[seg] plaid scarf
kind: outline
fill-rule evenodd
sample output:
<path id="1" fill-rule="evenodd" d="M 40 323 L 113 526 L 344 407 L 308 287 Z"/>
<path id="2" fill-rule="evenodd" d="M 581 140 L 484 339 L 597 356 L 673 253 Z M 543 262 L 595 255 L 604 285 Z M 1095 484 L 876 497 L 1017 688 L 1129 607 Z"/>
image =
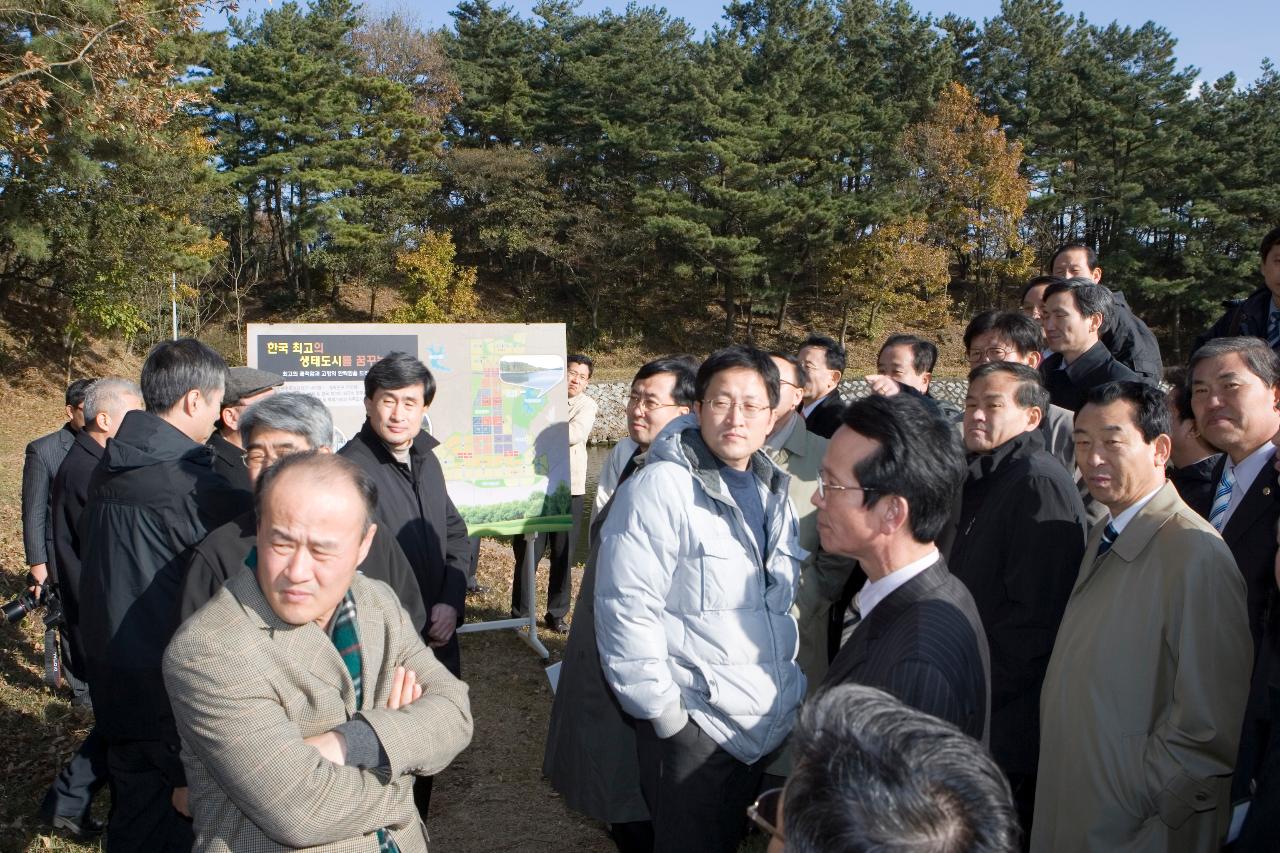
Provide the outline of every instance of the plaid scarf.
<path id="1" fill-rule="evenodd" d="M 363 699 L 361 647 L 357 631 L 356 610 L 353 594 L 349 590 L 333 616 L 330 634 L 331 638 L 349 673 L 353 684 L 356 708 L 360 707 Z M 379 845 L 379 853 L 399 853 L 399 849 L 390 835 L 385 829 L 378 829 L 377 834 Z"/>

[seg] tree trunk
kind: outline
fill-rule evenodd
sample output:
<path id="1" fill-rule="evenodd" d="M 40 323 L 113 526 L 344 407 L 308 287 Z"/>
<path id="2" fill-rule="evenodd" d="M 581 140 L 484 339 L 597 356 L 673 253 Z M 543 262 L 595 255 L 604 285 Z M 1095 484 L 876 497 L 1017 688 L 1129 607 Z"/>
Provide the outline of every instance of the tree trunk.
<path id="1" fill-rule="evenodd" d="M 846 345 L 849 322 L 850 308 L 849 302 L 846 301 L 843 305 L 842 312 L 842 317 L 839 334 L 839 341 L 842 347 Z"/>
<path id="2" fill-rule="evenodd" d="M 788 306 L 791 287 L 789 285 L 782 295 L 776 320 L 775 327 L 775 331 L 782 332 L 784 327 Z"/>
<path id="3" fill-rule="evenodd" d="M 724 306 L 725 316 L 724 337 L 726 342 L 731 342 L 734 336 L 735 320 L 735 313 L 737 308 L 732 278 L 726 277 L 724 285 Z M 718 272 L 715 278 L 719 278 Z"/>

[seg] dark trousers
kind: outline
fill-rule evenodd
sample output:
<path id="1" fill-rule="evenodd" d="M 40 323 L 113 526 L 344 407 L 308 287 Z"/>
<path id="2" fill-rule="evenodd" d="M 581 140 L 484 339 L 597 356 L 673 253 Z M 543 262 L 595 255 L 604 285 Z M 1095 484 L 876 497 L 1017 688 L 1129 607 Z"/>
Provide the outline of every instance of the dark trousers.
<path id="1" fill-rule="evenodd" d="M 104 849 L 109 853 L 190 853 L 194 840 L 192 823 L 173 808 L 172 795 L 175 788 L 185 784 L 177 745 L 156 741 L 133 741 L 111 740 L 107 752 L 112 804 L 108 818 Z"/>
<path id="2" fill-rule="evenodd" d="M 471 547 L 470 559 L 466 571 L 466 582 L 468 590 L 474 590 L 477 586 L 476 574 L 481 547 L 481 536 L 471 536 L 469 540 Z"/>
<path id="3" fill-rule="evenodd" d="M 572 578 L 571 571 L 584 508 L 584 495 L 576 495 L 571 498 L 572 529 L 568 531 L 537 534 L 534 546 L 534 559 L 536 564 L 546 549 L 550 547 L 550 572 L 547 602 L 547 616 L 562 617 L 568 614 L 571 606 Z M 512 611 L 523 612 L 524 607 L 523 590 L 523 566 L 526 555 L 526 542 L 522 535 L 513 538 L 515 569 L 512 587 Z"/>
<path id="4" fill-rule="evenodd" d="M 630 822 L 615 823 L 610 825 L 610 837 L 620 853 L 654 853 L 654 835 L 652 821 L 635 821 Z"/>
<path id="5" fill-rule="evenodd" d="M 1273 853 L 1280 835 L 1280 728 L 1273 723 L 1280 713 L 1280 686 L 1273 685 L 1268 688 L 1269 698 L 1269 709 L 1273 722 L 1268 728 L 1263 743 L 1260 767 L 1256 777 L 1257 787 L 1253 794 L 1251 805 L 1240 834 L 1233 849 L 1237 853 Z"/>
<path id="6" fill-rule="evenodd" d="M 106 741 L 94 727 L 67 764 L 62 768 L 46 793 L 40 808 L 41 814 L 47 818 L 58 816 L 81 818 L 89 812 L 94 795 L 105 785 L 108 779 Z"/>
<path id="7" fill-rule="evenodd" d="M 637 721 L 636 732 L 642 791 L 650 811 L 654 834 L 654 850 L 665 853 L 735 853 L 747 827 L 746 809 L 754 800 L 763 774 L 764 762 L 747 765 L 727 753 L 692 722 L 670 738 L 659 739 L 649 721 Z"/>
<path id="8" fill-rule="evenodd" d="M 1029 843 L 1034 811 L 1034 803 L 1037 778 L 1035 774 L 1015 773 L 1007 775 L 1013 796 L 1014 803 L 1022 833 L 1021 850 L 1029 850 Z"/>

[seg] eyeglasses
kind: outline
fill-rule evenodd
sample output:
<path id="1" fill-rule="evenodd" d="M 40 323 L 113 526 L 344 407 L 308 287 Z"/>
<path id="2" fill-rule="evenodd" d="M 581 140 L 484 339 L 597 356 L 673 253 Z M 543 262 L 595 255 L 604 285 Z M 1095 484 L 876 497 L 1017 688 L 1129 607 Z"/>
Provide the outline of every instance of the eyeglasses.
<path id="1" fill-rule="evenodd" d="M 740 408 L 745 419 L 754 420 L 770 410 L 771 406 L 747 402 L 737 402 L 724 398 L 718 398 L 711 400 L 703 400 L 702 402 L 709 407 L 716 416 L 726 416 L 733 408 Z"/>
<path id="2" fill-rule="evenodd" d="M 803 389 L 803 386 L 789 381 L 780 379 L 780 384 L 788 386 L 799 389 Z"/>
<path id="3" fill-rule="evenodd" d="M 747 815 L 752 822 L 769 836 L 785 843 L 785 838 L 777 826 L 778 810 L 782 800 L 783 788 L 773 788 L 762 793 L 752 805 L 747 808 Z"/>
<path id="4" fill-rule="evenodd" d="M 882 491 L 878 489 L 869 487 L 838 485 L 840 484 L 826 482 L 820 474 L 817 479 L 817 493 L 819 498 L 825 500 L 827 489 L 834 492 L 857 491 L 861 491 L 865 493 L 876 493 Z"/>
<path id="5" fill-rule="evenodd" d="M 661 403 L 654 400 L 638 397 L 633 395 L 628 397 L 626 401 L 626 410 L 638 408 L 642 411 L 649 412 L 664 408 L 681 406 L 682 404 L 673 402 L 671 403 Z"/>
<path id="6" fill-rule="evenodd" d="M 271 465 L 283 457 L 300 451 L 298 447 L 284 446 L 275 448 L 271 452 L 258 448 L 251 449 L 240 457 L 247 467 L 255 467 Z"/>
<path id="7" fill-rule="evenodd" d="M 970 350 L 967 354 L 968 361 L 970 365 L 977 365 L 984 361 L 993 362 L 1005 361 L 1007 357 L 1016 351 L 998 346 L 993 346 L 982 350 Z"/>

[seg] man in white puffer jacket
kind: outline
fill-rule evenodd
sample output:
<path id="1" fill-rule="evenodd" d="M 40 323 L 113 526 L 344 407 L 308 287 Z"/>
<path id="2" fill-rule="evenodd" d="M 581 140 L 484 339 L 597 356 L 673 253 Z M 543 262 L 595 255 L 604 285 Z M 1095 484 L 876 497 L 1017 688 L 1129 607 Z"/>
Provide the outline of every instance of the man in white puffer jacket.
<path id="1" fill-rule="evenodd" d="M 697 373 L 695 412 L 672 421 L 652 445 L 645 464 L 616 495 L 601 532 L 595 607 L 597 642 L 607 682 L 636 725 L 642 789 L 654 823 L 655 851 L 735 852 L 743 830 L 745 809 L 754 798 L 769 755 L 788 735 L 805 692 L 805 679 L 795 661 L 799 632 L 790 611 L 804 553 L 799 545 L 796 513 L 788 498 L 788 477 L 760 450 L 772 426 L 779 395 L 779 373 L 772 359 L 759 350 L 733 346 L 712 354 Z"/>

